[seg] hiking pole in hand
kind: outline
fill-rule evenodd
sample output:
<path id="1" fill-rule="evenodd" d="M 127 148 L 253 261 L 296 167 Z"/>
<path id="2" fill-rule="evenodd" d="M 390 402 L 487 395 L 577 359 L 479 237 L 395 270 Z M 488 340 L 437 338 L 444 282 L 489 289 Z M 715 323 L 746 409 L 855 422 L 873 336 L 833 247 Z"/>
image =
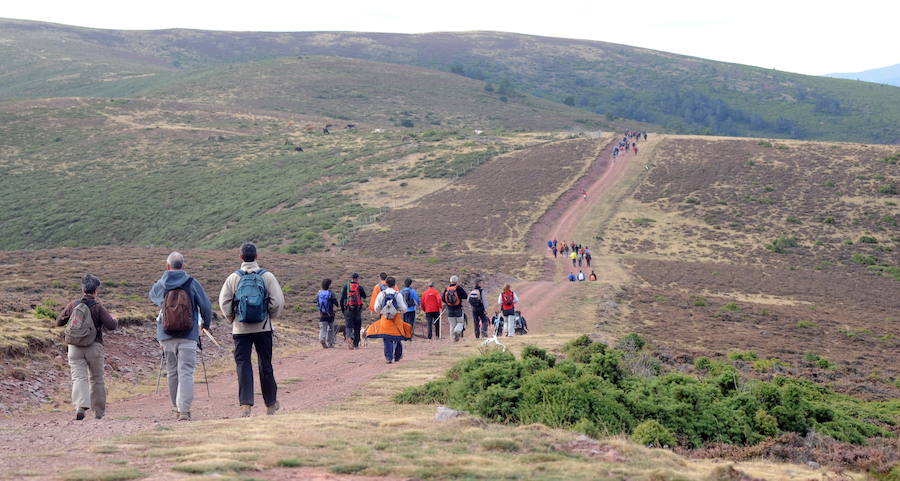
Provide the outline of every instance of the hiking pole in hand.
<path id="1" fill-rule="evenodd" d="M 165 358 L 165 352 L 162 348 L 161 351 L 160 363 L 159 367 L 155 394 L 158 395 L 159 391 L 161 377 L 163 366 L 163 365 Z"/>
<path id="2" fill-rule="evenodd" d="M 198 338 L 198 345 L 200 352 L 200 356 L 201 364 L 204 374 L 204 382 L 205 382 L 209 398 L 211 398 L 211 393 L 209 384 L 208 380 L 207 371 L 205 364 L 205 358 L 201 340 L 203 338 Z"/>

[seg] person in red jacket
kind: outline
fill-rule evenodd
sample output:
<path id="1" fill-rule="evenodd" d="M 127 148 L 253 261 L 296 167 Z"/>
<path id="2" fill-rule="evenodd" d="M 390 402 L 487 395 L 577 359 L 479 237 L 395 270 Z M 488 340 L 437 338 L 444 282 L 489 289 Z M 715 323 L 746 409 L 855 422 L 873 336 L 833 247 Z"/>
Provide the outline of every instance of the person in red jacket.
<path id="1" fill-rule="evenodd" d="M 440 314 L 442 306 L 441 294 L 434 286 L 434 282 L 430 282 L 427 289 L 421 294 L 421 306 L 424 313 L 427 326 L 427 338 L 432 340 L 432 333 L 433 329 L 436 336 L 440 338 Z"/>

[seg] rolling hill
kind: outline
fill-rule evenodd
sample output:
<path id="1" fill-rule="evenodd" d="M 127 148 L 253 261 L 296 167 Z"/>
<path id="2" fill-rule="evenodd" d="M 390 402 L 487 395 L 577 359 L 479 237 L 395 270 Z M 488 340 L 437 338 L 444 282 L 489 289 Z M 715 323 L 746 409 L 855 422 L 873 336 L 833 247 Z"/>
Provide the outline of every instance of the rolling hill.
<path id="1" fill-rule="evenodd" d="M 444 70 L 484 82 L 504 94 L 527 93 L 606 116 L 658 124 L 679 132 L 891 143 L 900 143 L 900 98 L 895 87 L 810 76 L 713 61 L 608 43 L 493 32 L 438 33 L 413 35 L 334 32 L 250 33 L 183 30 L 147 31 L 109 31 L 6 19 L 0 22 L 0 62 L 14 67 L 0 84 L 0 99 L 64 96 L 139 96 L 198 69 L 263 59 L 312 55 L 346 57 Z"/>
<path id="2" fill-rule="evenodd" d="M 876 83 L 886 84 L 900 87 L 900 64 L 896 64 L 891 66 L 867 70 L 859 72 L 849 73 L 833 73 L 826 75 L 827 77 L 849 79 L 857 80 Z"/>

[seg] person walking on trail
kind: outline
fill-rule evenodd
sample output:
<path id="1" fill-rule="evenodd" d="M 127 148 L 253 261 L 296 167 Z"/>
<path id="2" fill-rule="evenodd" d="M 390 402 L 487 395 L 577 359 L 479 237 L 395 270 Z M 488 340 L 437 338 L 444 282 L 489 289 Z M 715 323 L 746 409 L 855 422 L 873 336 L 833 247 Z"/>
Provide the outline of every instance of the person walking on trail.
<path id="1" fill-rule="evenodd" d="M 177 252 L 173 252 L 167 257 L 165 271 L 150 289 L 148 296 L 151 302 L 160 307 L 161 311 L 157 317 L 157 339 L 161 344 L 167 371 L 167 382 L 171 402 L 179 421 L 189 421 L 191 417 L 191 408 L 194 390 L 194 375 L 197 353 L 200 341 L 200 324 L 205 331 L 209 329 L 212 317 L 212 309 L 208 296 L 200 283 L 186 273 L 184 256 Z"/>
<path id="2" fill-rule="evenodd" d="M 574 273 L 573 272 L 569 272 L 571 273 L 567 276 L 567 280 L 571 282 L 575 282 L 576 281 L 576 277 Z"/>
<path id="3" fill-rule="evenodd" d="M 432 339 L 433 332 L 438 337 L 440 337 L 440 317 L 442 306 L 442 298 L 441 294 L 434 286 L 434 282 L 430 282 L 427 289 L 422 293 L 421 300 L 422 309 L 425 314 L 425 320 L 427 328 L 427 338 Z"/>
<path id="4" fill-rule="evenodd" d="M 403 321 L 411 326 L 410 342 L 412 339 L 412 334 L 414 334 L 414 328 L 417 309 L 421 301 L 415 290 L 411 287 L 414 281 L 410 278 L 406 278 L 404 281 L 404 287 L 400 292 L 407 307 L 403 314 Z"/>
<path id="5" fill-rule="evenodd" d="M 586 190 L 584 189 L 582 189 L 582 195 L 584 200 L 587 200 L 588 196 L 588 194 Z"/>
<path id="6" fill-rule="evenodd" d="M 82 297 L 67 304 L 57 317 L 57 326 L 65 326 L 65 339 L 67 346 L 67 356 L 72 382 L 72 392 L 71 397 L 75 410 L 75 420 L 83 420 L 87 410 L 92 409 L 96 419 L 101 419 L 105 414 L 107 394 L 104 378 L 104 352 L 102 330 L 115 330 L 118 325 L 117 321 L 96 299 L 96 292 L 101 280 L 90 274 L 85 274 L 81 281 L 82 289 Z"/>
<path id="7" fill-rule="evenodd" d="M 467 299 L 467 294 L 465 290 L 462 286 L 458 285 L 459 281 L 458 276 L 454 275 L 450 277 L 450 284 L 443 292 L 442 299 L 447 307 L 449 328 L 452 334 L 454 342 L 458 342 L 462 338 L 465 327 L 465 321 L 462 301 Z"/>
<path id="8" fill-rule="evenodd" d="M 410 339 L 412 335 L 411 325 L 403 321 L 403 314 L 408 308 L 403 297 L 395 288 L 395 279 L 388 276 L 385 280 L 385 288 L 380 291 L 373 305 L 380 315 L 379 319 L 368 327 L 366 334 L 368 338 L 381 338 L 384 343 L 384 353 L 385 359 L 388 364 L 399 361 L 403 355 L 402 341 Z"/>
<path id="9" fill-rule="evenodd" d="M 576 249 L 573 247 L 569 257 L 570 257 L 572 264 L 573 268 L 574 266 L 575 268 L 578 255 Z"/>
<path id="10" fill-rule="evenodd" d="M 359 348 L 364 300 L 367 297 L 364 289 L 359 283 L 359 273 L 353 273 L 350 279 L 342 289 L 340 300 L 340 307 L 345 320 L 345 339 L 349 350 L 351 350 Z"/>
<path id="11" fill-rule="evenodd" d="M 238 377 L 240 410 L 241 417 L 249 417 L 254 403 L 254 386 L 251 359 L 251 351 L 255 347 L 257 355 L 260 385 L 268 415 L 273 415 L 281 408 L 277 400 L 277 386 L 272 365 L 273 337 L 274 328 L 273 320 L 277 318 L 284 306 L 284 296 L 279 283 L 273 273 L 261 268 L 257 262 L 257 247 L 252 243 L 245 243 L 240 247 L 241 267 L 225 280 L 219 295 L 220 308 L 228 321 L 232 323 L 232 336 L 234 340 L 234 355 Z"/>
<path id="12" fill-rule="evenodd" d="M 549 249 L 553 247 L 553 243 L 552 240 L 548 240 L 547 243 L 548 250 Z"/>
<path id="13" fill-rule="evenodd" d="M 591 267 L 591 262 L 592 256 L 589 249 L 585 249 L 584 255 L 584 259 L 587 267 Z"/>
<path id="14" fill-rule="evenodd" d="M 633 144 L 633 151 L 636 156 L 638 152 L 638 150 L 637 144 L 635 141 Z"/>
<path id="15" fill-rule="evenodd" d="M 589 276 L 589 281 L 597 281 L 597 277 L 596 273 L 592 270 Z"/>
<path id="16" fill-rule="evenodd" d="M 487 337 L 488 333 L 488 327 L 489 321 L 486 312 L 486 307 L 484 301 L 484 295 L 480 280 L 476 280 L 474 288 L 468 293 L 468 301 L 471 307 L 473 318 L 473 322 L 475 337 L 478 338 L 482 336 Z"/>
<path id="17" fill-rule="evenodd" d="M 577 277 L 577 281 L 585 281 L 585 276 L 583 272 L 584 271 L 579 270 Z"/>
<path id="18" fill-rule="evenodd" d="M 386 284 L 387 273 L 381 272 L 379 275 L 380 280 L 373 288 L 372 295 L 370 301 L 369 309 L 374 318 L 379 316 L 375 308 L 375 304 L 378 294 L 387 287 Z"/>
<path id="19" fill-rule="evenodd" d="M 335 323 L 335 313 L 334 308 L 339 305 L 336 298 L 330 289 L 332 283 L 331 279 L 327 278 L 322 280 L 321 289 L 317 294 L 316 304 L 320 314 L 320 319 L 319 324 L 320 328 L 319 335 L 320 342 L 323 348 L 334 348 L 336 334 Z"/>
<path id="20" fill-rule="evenodd" d="M 513 337 L 515 334 L 516 320 L 516 306 L 519 302 L 518 296 L 511 289 L 510 285 L 506 284 L 498 297 L 498 303 L 501 307 L 501 312 L 505 319 L 504 322 L 507 337 Z"/>
<path id="21" fill-rule="evenodd" d="M 554 247 L 558 247 L 558 241 L 555 237 L 552 241 L 553 248 Z"/>
<path id="22" fill-rule="evenodd" d="M 577 256 L 577 261 L 578 267 L 582 267 L 584 256 L 583 249 L 579 249 Z"/>
<path id="23" fill-rule="evenodd" d="M 554 245 L 551 249 L 551 251 L 553 255 L 554 258 L 556 259 L 558 255 L 557 247 Z"/>

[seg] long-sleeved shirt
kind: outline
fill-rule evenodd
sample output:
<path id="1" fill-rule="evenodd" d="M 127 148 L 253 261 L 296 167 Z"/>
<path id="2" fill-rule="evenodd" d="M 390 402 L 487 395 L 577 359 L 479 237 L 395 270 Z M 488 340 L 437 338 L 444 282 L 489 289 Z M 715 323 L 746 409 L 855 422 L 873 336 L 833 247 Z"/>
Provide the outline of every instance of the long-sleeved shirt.
<path id="1" fill-rule="evenodd" d="M 94 295 L 84 294 L 82 299 L 70 302 L 61 312 L 57 317 L 57 326 L 65 326 L 68 322 L 74 309 L 80 302 L 84 302 L 88 305 L 97 333 L 96 342 L 102 343 L 102 328 L 109 330 L 115 330 L 117 327 L 117 321 L 100 303 L 96 301 Z"/>
<path id="2" fill-rule="evenodd" d="M 345 284 L 342 289 L 339 304 L 342 311 L 347 311 L 347 304 L 349 293 L 349 288 L 351 283 L 357 285 L 357 291 L 360 297 L 360 300 L 363 301 L 367 296 L 363 287 L 363 286 L 351 281 Z M 360 310 L 362 310 L 362 306 L 360 306 Z"/>
<path id="3" fill-rule="evenodd" d="M 275 276 L 271 272 L 267 271 L 261 276 L 265 285 L 268 298 L 268 317 L 265 321 L 257 323 L 234 322 L 234 316 L 233 305 L 234 295 L 241 277 L 238 273 L 232 273 L 225 281 L 220 292 L 219 299 L 220 309 L 227 320 L 232 323 L 232 331 L 233 335 L 250 334 L 275 330 L 272 321 L 280 315 L 285 302 L 283 292 Z M 255 262 L 242 262 L 240 270 L 251 273 L 259 271 L 261 267 Z"/>
<path id="4" fill-rule="evenodd" d="M 162 307 L 167 290 L 184 287 L 189 292 L 193 306 L 195 321 L 191 330 L 179 335 L 174 335 L 164 332 L 161 311 L 157 318 L 157 340 L 161 341 L 176 338 L 186 338 L 199 341 L 199 323 L 202 322 L 203 328 L 209 328 L 212 317 L 211 303 L 205 291 L 198 281 L 192 278 L 184 270 L 169 270 L 164 272 L 160 279 L 151 287 L 148 297 L 157 306 Z"/>
<path id="5" fill-rule="evenodd" d="M 517 295 L 514 291 L 510 291 L 513 292 L 513 310 L 515 309 L 515 305 L 519 303 L 519 299 Z M 501 306 L 501 310 L 503 307 L 503 294 L 501 291 L 501 293 L 498 297 L 498 305 Z"/>
<path id="6" fill-rule="evenodd" d="M 415 312 L 417 308 L 421 302 L 419 297 L 416 291 L 410 287 L 405 287 L 399 291 L 404 297 L 404 301 L 406 300 L 405 296 L 407 291 L 409 291 L 409 296 L 412 303 L 407 303 L 407 308 L 406 312 Z"/>
<path id="7" fill-rule="evenodd" d="M 400 313 L 405 312 L 408 308 L 402 294 L 390 287 L 389 287 L 379 293 L 373 304 L 375 312 L 381 312 L 385 305 L 385 296 L 389 294 L 395 294 L 394 298 L 396 302 L 397 311 Z"/>

